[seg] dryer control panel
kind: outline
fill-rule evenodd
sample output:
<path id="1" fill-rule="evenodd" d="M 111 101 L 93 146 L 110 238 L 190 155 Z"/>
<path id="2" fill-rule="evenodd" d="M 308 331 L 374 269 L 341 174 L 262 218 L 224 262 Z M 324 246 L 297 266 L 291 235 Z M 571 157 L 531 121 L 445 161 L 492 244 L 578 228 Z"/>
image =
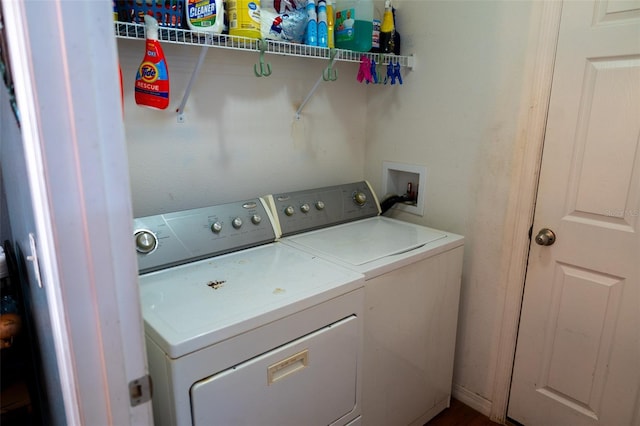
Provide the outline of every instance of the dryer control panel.
<path id="1" fill-rule="evenodd" d="M 370 217 L 377 216 L 380 212 L 378 200 L 368 182 L 362 181 L 352 183 L 272 195 L 266 197 L 273 214 L 278 220 L 282 236 L 286 236 Z"/>
<path id="2" fill-rule="evenodd" d="M 140 273 L 144 273 L 267 243 L 275 241 L 276 233 L 273 217 L 261 198 L 242 201 L 195 209 L 138 218 L 134 219 L 134 241 L 138 259 L 138 268 Z"/>

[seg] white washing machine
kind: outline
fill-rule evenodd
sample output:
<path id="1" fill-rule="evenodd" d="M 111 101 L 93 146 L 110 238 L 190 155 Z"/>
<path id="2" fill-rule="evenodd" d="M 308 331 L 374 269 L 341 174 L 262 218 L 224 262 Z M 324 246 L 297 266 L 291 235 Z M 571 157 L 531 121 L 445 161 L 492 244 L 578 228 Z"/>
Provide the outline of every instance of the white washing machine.
<path id="1" fill-rule="evenodd" d="M 279 426 L 360 424 L 363 275 L 283 244 L 277 244 L 273 218 L 260 199 L 135 219 L 134 225 L 140 275 L 139 282 L 149 367 L 153 385 L 153 411 L 157 425 L 250 425 Z"/>
<path id="2" fill-rule="evenodd" d="M 347 184 L 296 192 L 270 195 L 266 199 L 278 220 L 282 236 L 281 243 L 328 260 L 339 266 L 364 274 L 365 286 L 362 422 L 365 426 L 422 425 L 449 405 L 451 392 L 463 251 L 463 237 L 458 235 L 380 216 L 379 202 L 367 181 Z"/>

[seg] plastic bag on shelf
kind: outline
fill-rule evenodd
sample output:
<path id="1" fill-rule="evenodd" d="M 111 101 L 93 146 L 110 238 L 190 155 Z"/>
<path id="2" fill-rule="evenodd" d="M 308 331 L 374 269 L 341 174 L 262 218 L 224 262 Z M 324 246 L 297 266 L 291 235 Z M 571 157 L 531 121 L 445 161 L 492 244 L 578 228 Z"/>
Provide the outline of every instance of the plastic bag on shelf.
<path id="1" fill-rule="evenodd" d="M 295 10 L 283 13 L 276 13 L 273 9 L 267 8 L 261 10 L 261 31 L 263 39 L 268 39 L 293 43 L 302 43 L 304 38 L 305 26 L 307 19 L 306 11 L 302 9 Z"/>

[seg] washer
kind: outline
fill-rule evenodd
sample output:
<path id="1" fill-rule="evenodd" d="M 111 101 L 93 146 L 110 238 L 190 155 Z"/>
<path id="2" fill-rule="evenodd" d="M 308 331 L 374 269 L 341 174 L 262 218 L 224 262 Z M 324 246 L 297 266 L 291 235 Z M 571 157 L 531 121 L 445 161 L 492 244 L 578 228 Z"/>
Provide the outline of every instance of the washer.
<path id="1" fill-rule="evenodd" d="M 422 425 L 450 404 L 463 251 L 463 237 L 458 235 L 380 216 L 379 202 L 369 184 L 365 181 L 290 193 L 269 195 L 266 199 L 278 219 L 283 237 L 280 242 L 328 260 L 337 265 L 362 273 L 365 277 L 365 293 L 362 422 L 365 426 Z"/>
<path id="2" fill-rule="evenodd" d="M 138 252 L 139 282 L 149 368 L 153 384 L 153 408 L 155 423 L 159 425 L 358 425 L 360 414 L 363 287 L 363 275 L 286 245 L 275 243 L 276 233 L 272 216 L 260 199 L 256 199 L 173 213 L 137 218 L 134 222 L 136 248 Z"/>

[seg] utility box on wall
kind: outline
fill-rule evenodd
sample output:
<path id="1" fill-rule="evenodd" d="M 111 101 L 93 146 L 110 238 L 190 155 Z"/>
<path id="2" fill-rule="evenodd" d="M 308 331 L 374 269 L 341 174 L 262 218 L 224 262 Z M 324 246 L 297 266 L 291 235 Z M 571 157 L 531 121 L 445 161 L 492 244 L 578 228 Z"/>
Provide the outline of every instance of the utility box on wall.
<path id="1" fill-rule="evenodd" d="M 424 216 L 424 197 L 426 185 L 426 167 L 424 166 L 384 161 L 383 166 L 382 188 L 384 192 L 383 198 L 390 195 L 402 195 L 410 192 L 415 194 L 415 198 L 414 202 L 402 203 L 395 204 L 393 208 L 420 216 Z"/>

